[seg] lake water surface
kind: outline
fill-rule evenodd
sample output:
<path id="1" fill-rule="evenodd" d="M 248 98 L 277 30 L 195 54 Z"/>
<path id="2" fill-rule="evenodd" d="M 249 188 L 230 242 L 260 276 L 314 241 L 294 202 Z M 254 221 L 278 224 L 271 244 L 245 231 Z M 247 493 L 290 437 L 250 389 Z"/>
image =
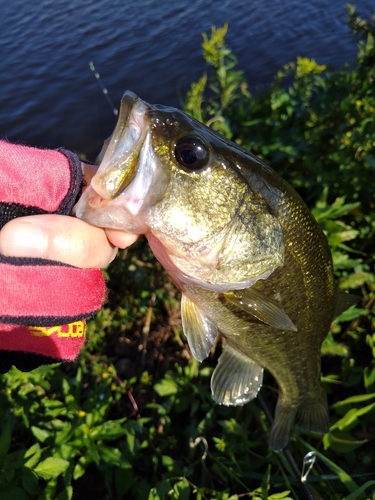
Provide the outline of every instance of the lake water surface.
<path id="1" fill-rule="evenodd" d="M 210 32 L 212 25 L 221 26 L 228 21 L 227 43 L 239 59 L 239 67 L 245 71 L 251 89 L 269 83 L 279 68 L 299 55 L 316 59 L 320 64 L 329 63 L 339 67 L 345 62 L 354 62 L 357 41 L 346 26 L 345 0 L 176 0 L 172 2 L 168 0 L 41 0 L 37 2 L 13 1 L 1 3 L 0 108 L 0 136 L 38 146 L 53 147 L 63 146 L 93 155 L 100 149 L 101 142 L 112 130 L 116 120 L 88 64 L 92 60 L 112 100 L 117 107 L 125 89 L 130 89 L 149 102 L 179 106 L 179 95 L 184 96 L 192 81 L 200 77 L 205 67 L 201 54 L 201 32 Z M 356 2 L 358 14 L 369 17 L 375 5 L 372 0 L 361 0 Z"/>

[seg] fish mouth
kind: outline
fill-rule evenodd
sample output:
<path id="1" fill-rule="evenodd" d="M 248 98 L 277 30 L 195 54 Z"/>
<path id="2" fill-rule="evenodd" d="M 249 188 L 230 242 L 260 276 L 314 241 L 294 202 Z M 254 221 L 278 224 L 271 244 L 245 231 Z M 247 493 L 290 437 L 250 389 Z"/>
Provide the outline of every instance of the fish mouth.
<path id="1" fill-rule="evenodd" d="M 137 234 L 144 234 L 148 229 L 140 214 L 152 201 L 156 192 L 154 184 L 156 165 L 153 157 L 149 122 L 149 111 L 152 107 L 140 99 L 132 91 L 127 91 L 122 98 L 120 112 L 117 124 L 108 144 L 98 170 L 92 179 L 90 184 L 73 209 L 73 215 L 93 225 L 104 227 L 120 229 Z"/>
<path id="2" fill-rule="evenodd" d="M 126 91 L 122 99 L 120 112 L 118 121 L 97 173 L 93 178 L 91 184 L 98 195 L 105 199 L 114 199 L 131 183 L 137 173 L 139 157 L 147 131 L 147 122 L 146 117 L 149 106 L 130 91 Z"/>
<path id="3" fill-rule="evenodd" d="M 96 226 L 121 229 L 138 234 L 145 233 L 146 227 L 135 217 L 141 209 L 150 189 L 153 178 L 153 172 L 148 169 L 145 163 L 145 147 L 149 148 L 150 142 L 148 122 L 147 116 L 149 105 L 137 97 L 133 92 L 126 91 L 121 101 L 121 107 L 118 122 L 106 149 L 98 170 L 78 202 L 74 207 L 72 215 L 89 223 Z"/>

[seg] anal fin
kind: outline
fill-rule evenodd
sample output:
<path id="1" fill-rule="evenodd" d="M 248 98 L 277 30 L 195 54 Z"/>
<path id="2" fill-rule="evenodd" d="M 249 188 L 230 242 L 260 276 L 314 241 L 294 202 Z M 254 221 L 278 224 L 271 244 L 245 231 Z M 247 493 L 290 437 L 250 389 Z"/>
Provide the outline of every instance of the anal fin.
<path id="1" fill-rule="evenodd" d="M 243 405 L 256 397 L 261 387 L 263 379 L 263 368 L 258 365 L 252 360 L 231 347 L 227 344 L 219 359 L 211 379 L 211 389 L 213 398 L 217 403 L 227 405 Z"/>
<path id="2" fill-rule="evenodd" d="M 297 409 L 282 405 L 284 404 L 279 400 L 276 407 L 275 414 L 274 422 L 272 426 L 270 436 L 269 443 L 271 448 L 275 451 L 279 451 L 286 447 L 288 443 L 290 431 L 295 418 L 296 410 Z"/>
<path id="3" fill-rule="evenodd" d="M 194 357 L 199 361 L 203 361 L 208 355 L 215 342 L 217 335 L 217 327 L 208 317 L 203 314 L 197 305 L 183 294 L 182 293 L 181 306 L 181 313 L 183 330 L 187 338 L 190 349 Z"/>

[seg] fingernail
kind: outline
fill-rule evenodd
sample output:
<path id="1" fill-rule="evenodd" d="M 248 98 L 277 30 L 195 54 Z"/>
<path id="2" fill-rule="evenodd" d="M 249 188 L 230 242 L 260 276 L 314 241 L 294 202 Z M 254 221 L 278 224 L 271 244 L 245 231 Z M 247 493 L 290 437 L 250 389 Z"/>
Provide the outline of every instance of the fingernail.
<path id="1" fill-rule="evenodd" d="M 7 256 L 22 257 L 32 257 L 36 258 L 44 256 L 48 241 L 46 234 L 39 225 L 29 221 L 18 219 L 7 223 L 0 232 L 0 253 Z"/>

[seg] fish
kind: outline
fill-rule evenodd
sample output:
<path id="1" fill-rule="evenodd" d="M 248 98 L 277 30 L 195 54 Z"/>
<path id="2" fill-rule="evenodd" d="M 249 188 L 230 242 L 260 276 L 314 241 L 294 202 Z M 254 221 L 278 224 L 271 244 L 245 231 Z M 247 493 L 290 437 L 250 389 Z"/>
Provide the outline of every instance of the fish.
<path id="1" fill-rule="evenodd" d="M 274 452 L 286 448 L 292 425 L 311 432 L 323 434 L 329 432 L 329 415 L 326 394 L 321 384 L 321 346 L 337 310 L 338 301 L 330 250 L 325 236 L 300 196 L 283 178 L 263 161 L 180 110 L 166 106 L 149 104 L 127 90 L 123 97 L 118 121 L 96 174 L 75 207 L 75 216 L 95 226 L 119 229 L 135 234 L 145 235 L 154 254 L 180 290 L 182 327 L 193 355 L 200 362 L 208 356 L 219 334 L 226 340 L 210 381 L 213 400 L 223 405 L 244 405 L 256 397 L 262 385 L 264 369 L 270 372 L 278 384 L 279 391 L 269 442 Z"/>

